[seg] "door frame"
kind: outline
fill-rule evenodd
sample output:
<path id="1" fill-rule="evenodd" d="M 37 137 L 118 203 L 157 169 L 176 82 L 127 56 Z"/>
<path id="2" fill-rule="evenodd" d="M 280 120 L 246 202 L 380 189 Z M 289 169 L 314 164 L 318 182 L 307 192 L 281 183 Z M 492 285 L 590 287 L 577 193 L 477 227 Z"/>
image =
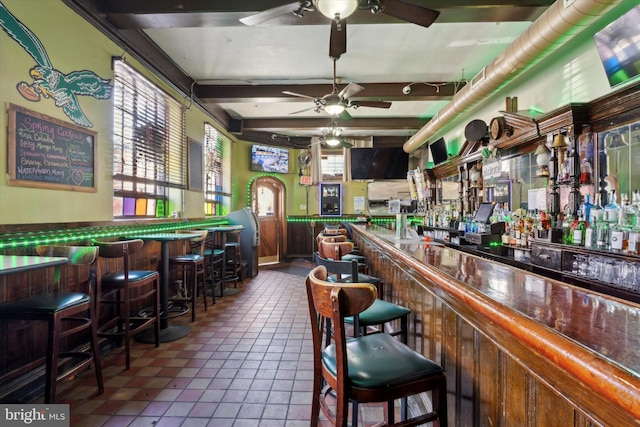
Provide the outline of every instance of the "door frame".
<path id="1" fill-rule="evenodd" d="M 282 262 L 287 255 L 287 223 L 286 219 L 287 215 L 286 196 L 286 187 L 285 183 L 275 176 L 269 175 L 259 176 L 252 180 L 250 187 L 250 192 L 251 208 L 257 213 L 257 189 L 261 184 L 265 184 L 273 188 L 277 193 L 278 211 L 273 213 L 278 219 L 277 221 L 279 229 L 277 244 L 279 248 L 278 253 L 278 258 L 277 262 Z"/>

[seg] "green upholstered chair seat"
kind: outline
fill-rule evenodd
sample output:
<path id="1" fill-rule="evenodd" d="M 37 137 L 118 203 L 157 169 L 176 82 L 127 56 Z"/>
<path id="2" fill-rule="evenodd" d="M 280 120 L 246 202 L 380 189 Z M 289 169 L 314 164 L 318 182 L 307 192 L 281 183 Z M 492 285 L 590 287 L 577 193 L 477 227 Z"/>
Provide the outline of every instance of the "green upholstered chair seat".
<path id="1" fill-rule="evenodd" d="M 153 276 L 159 274 L 155 271 L 138 270 L 129 271 L 129 282 L 134 282 L 147 279 Z M 115 273 L 107 274 L 102 277 L 102 284 L 104 285 L 112 283 L 124 283 L 125 279 L 125 275 L 124 272 L 117 272 Z"/>
<path id="2" fill-rule="evenodd" d="M 346 261 L 350 261 L 354 259 L 358 261 L 359 262 L 364 262 L 366 261 L 366 257 L 362 255 L 352 254 L 346 254 L 341 257 L 341 260 Z"/>
<path id="3" fill-rule="evenodd" d="M 401 306 L 378 299 L 376 299 L 372 305 L 359 314 L 359 321 L 361 326 L 375 325 L 388 322 L 410 314 L 411 310 L 405 307 Z M 352 323 L 355 321 L 351 315 L 350 317 L 345 317 L 345 322 Z"/>
<path id="4" fill-rule="evenodd" d="M 352 339 L 347 341 L 348 373 L 349 383 L 355 387 L 375 389 L 397 386 L 442 372 L 442 368 L 428 359 L 386 334 L 372 334 Z M 335 352 L 335 346 L 331 344 L 325 348 L 322 354 L 322 363 L 333 376 L 337 375 Z"/>
<path id="5" fill-rule="evenodd" d="M 170 261 L 173 262 L 193 262 L 204 261 L 205 257 L 203 255 L 197 254 L 183 254 L 185 255 L 176 256 L 171 258 Z"/>
<path id="6" fill-rule="evenodd" d="M 32 312 L 45 313 L 52 313 L 80 304 L 88 302 L 90 299 L 89 295 L 83 293 L 67 292 L 54 292 L 30 297 L 0 305 L 0 311 L 7 313 L 15 312 L 18 313 Z"/>

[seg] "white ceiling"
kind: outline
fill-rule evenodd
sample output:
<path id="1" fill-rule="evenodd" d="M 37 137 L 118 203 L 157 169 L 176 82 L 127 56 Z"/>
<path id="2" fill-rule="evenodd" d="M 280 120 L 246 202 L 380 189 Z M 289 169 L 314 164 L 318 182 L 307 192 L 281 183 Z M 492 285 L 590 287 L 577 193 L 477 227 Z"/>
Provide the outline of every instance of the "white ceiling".
<path id="1" fill-rule="evenodd" d="M 143 34 L 199 88 L 211 86 L 215 88 L 238 85 L 260 88 L 265 85 L 275 85 L 269 95 L 199 99 L 210 111 L 243 121 L 253 131 L 305 137 L 318 136 L 331 117 L 323 111 L 316 113 L 312 99 L 282 95 L 282 89 L 318 98 L 331 92 L 333 65 L 329 56 L 330 20 L 317 12 L 307 12 L 302 19 L 289 15 L 252 27 L 240 23 L 238 18 L 257 14 L 255 1 L 182 1 L 182 13 L 176 13 L 174 2 L 163 0 L 152 2 L 114 0 L 100 3 L 103 8 L 93 11 L 121 37 L 134 44 Z M 347 20 L 347 50 L 336 63 L 338 90 L 351 81 L 366 88 L 356 100 L 383 100 L 393 102 L 390 109 L 364 107 L 348 110 L 354 120 L 339 122 L 346 136 L 398 136 L 406 139 L 446 105 L 461 81 L 469 80 L 500 53 L 542 13 L 552 1 L 546 0 L 477 2 L 460 0 L 442 1 L 412 1 L 441 11 L 441 16 L 428 28 L 403 22 L 388 23 L 381 14 L 373 16 L 366 10 L 360 10 Z M 365 90 L 374 83 L 397 83 L 395 91 L 382 96 Z M 413 119 L 411 124 L 395 125 L 381 119 Z M 413 84 L 411 96 L 402 94 L 402 86 L 412 82 L 429 82 Z M 262 1 L 267 8 L 287 1 Z M 88 7 L 89 0 L 67 0 Z M 285 119 L 318 119 L 291 123 Z M 375 119 L 362 124 L 356 119 Z M 200 14 L 204 4 L 211 9 Z M 303 87 L 309 84 L 326 86 Z"/>

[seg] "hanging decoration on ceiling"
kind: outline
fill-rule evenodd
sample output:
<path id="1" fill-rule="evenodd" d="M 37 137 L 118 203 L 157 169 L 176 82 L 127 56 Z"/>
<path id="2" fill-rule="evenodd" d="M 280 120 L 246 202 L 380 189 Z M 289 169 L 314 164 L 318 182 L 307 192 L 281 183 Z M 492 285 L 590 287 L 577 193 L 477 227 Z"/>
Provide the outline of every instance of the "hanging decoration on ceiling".
<path id="1" fill-rule="evenodd" d="M 74 71 L 66 74 L 54 68 L 43 45 L 34 33 L 8 11 L 2 2 L 0 2 L 0 25 L 6 33 L 22 47 L 38 64 L 28 71 L 34 82 L 30 83 L 23 81 L 18 83 L 16 87 L 19 93 L 26 99 L 32 102 L 37 102 L 44 98 L 50 98 L 54 100 L 56 106 L 62 108 L 65 114 L 75 123 L 81 126 L 90 128 L 94 125 L 85 115 L 80 107 L 77 95 L 92 96 L 97 99 L 110 99 L 112 91 L 109 79 L 103 79 L 90 70 Z"/>

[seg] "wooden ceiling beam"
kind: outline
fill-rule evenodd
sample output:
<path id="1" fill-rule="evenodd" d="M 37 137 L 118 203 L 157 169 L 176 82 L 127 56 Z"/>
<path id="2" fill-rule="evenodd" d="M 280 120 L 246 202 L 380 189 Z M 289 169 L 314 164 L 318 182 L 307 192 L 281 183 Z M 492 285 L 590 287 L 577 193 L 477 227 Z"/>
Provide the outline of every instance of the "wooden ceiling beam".
<path id="1" fill-rule="evenodd" d="M 321 97 L 332 92 L 332 84 L 313 84 L 309 85 L 196 85 L 194 94 L 200 99 L 208 103 L 259 102 L 311 102 L 306 98 L 293 96 L 284 94 L 283 91 L 289 91 L 313 97 Z M 450 100 L 456 92 L 465 85 L 461 82 L 423 82 L 411 84 L 411 94 L 405 95 L 402 89 L 411 82 L 403 83 L 366 83 L 361 85 L 365 88 L 355 96 L 351 97 L 351 101 L 364 100 L 401 101 L 427 101 Z"/>
<path id="2" fill-rule="evenodd" d="M 254 119 L 242 119 L 242 126 L 243 130 L 263 131 L 290 130 L 304 130 L 306 131 L 326 128 L 331 119 L 328 116 L 320 118 L 298 118 Z M 419 129 L 429 121 L 429 118 L 405 118 L 354 118 L 348 121 L 340 122 L 341 127 L 348 128 L 349 131 L 394 130 L 410 131 Z"/>

